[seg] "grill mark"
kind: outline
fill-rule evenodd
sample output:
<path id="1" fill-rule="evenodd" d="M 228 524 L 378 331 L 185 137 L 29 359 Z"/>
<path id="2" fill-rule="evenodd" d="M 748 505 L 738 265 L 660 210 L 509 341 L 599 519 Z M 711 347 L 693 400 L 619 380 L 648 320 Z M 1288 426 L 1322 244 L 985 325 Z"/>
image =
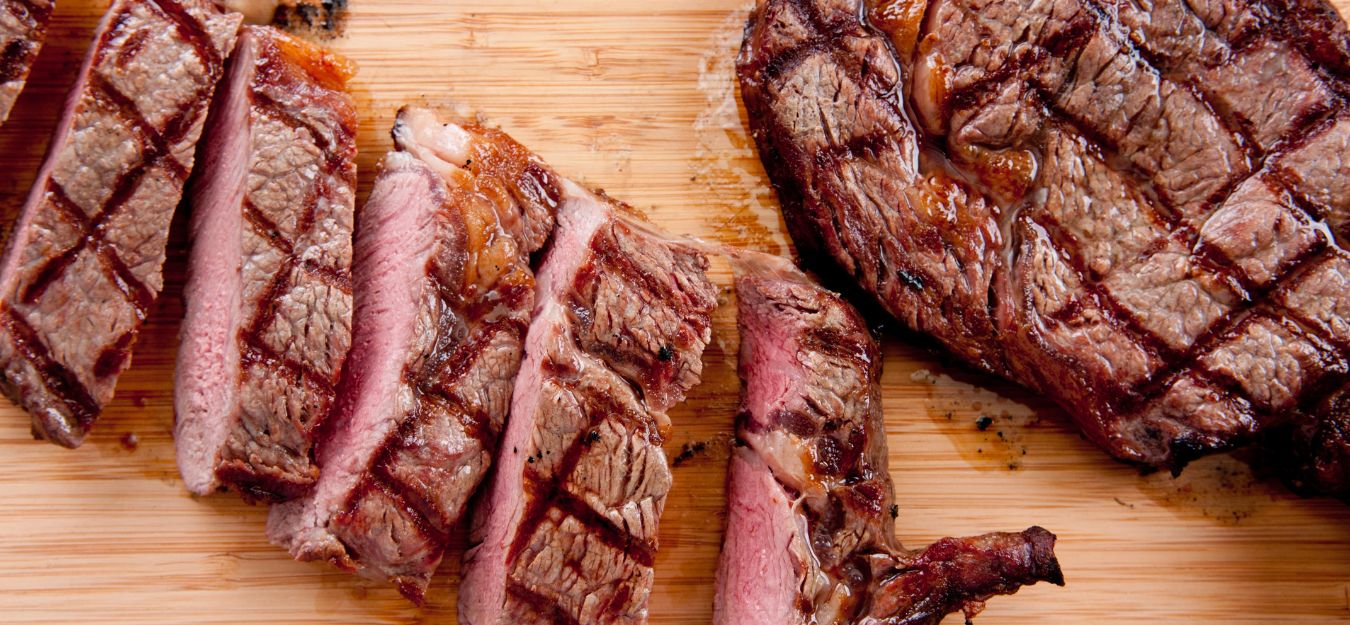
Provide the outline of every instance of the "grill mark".
<path id="1" fill-rule="evenodd" d="M 315 477 L 308 475 L 284 474 L 279 475 L 266 472 L 259 472 L 247 459 L 231 458 L 223 461 L 215 469 L 215 477 L 222 483 L 231 484 L 238 488 L 244 499 L 250 503 L 278 503 L 302 495 L 315 481 Z"/>
<path id="2" fill-rule="evenodd" d="M 128 124 L 141 142 L 142 146 L 141 166 L 160 165 L 166 168 L 178 180 L 185 180 L 188 173 L 185 168 L 172 154 L 169 143 L 176 143 L 179 137 L 173 137 L 172 141 L 154 128 L 142 114 L 135 103 L 113 85 L 101 74 L 91 71 L 89 82 L 89 93 L 94 100 L 114 110 L 120 119 Z M 187 110 L 191 113 L 196 106 L 190 106 Z M 175 124 L 172 120 L 166 129 Z M 174 117 L 182 116 L 181 112 Z M 175 125 L 183 125 L 179 122 Z"/>
<path id="3" fill-rule="evenodd" d="M 136 278 L 131 269 L 116 253 L 113 247 L 100 237 L 91 235 L 86 240 L 103 266 L 106 274 L 135 310 L 138 322 L 144 322 L 156 297 L 154 293 Z"/>
<path id="4" fill-rule="evenodd" d="M 1048 234 L 1052 247 L 1066 257 L 1085 294 L 1113 321 L 1127 330 L 1134 342 L 1149 352 L 1152 357 L 1165 360 L 1179 357 L 1178 353 L 1160 337 L 1145 327 L 1135 315 L 1112 296 L 1104 284 L 1092 279 L 1076 240 L 1048 215 L 1027 214 L 1025 218 Z M 1070 306 L 1061 314 L 1051 316 L 1062 322 L 1081 310 L 1081 303 L 1076 306 Z"/>
<path id="5" fill-rule="evenodd" d="M 417 428 L 426 418 L 426 402 L 437 401 L 439 397 L 430 398 L 422 395 L 417 397 L 414 412 L 406 418 L 383 442 L 374 458 L 371 470 L 381 480 L 391 488 L 398 491 L 404 500 L 408 502 L 424 520 L 428 526 L 438 526 L 437 520 L 447 518 L 449 513 L 440 506 L 438 501 L 418 495 L 415 489 L 398 478 L 391 469 L 396 449 L 405 445 L 412 437 Z M 446 412 L 452 414 L 459 412 L 454 405 L 444 401 Z M 437 528 L 442 531 L 449 528 Z"/>
<path id="6" fill-rule="evenodd" d="M 605 419 L 622 413 L 606 410 L 598 420 L 591 414 L 591 423 L 584 431 L 580 432 L 569 447 L 565 450 L 553 476 L 547 479 L 532 470 L 527 466 L 523 475 L 530 498 L 507 552 L 507 562 L 514 562 L 546 517 L 555 500 L 559 499 L 564 491 L 563 486 L 566 479 L 574 470 L 582 456 L 589 447 L 585 442 Z M 568 392 L 573 392 L 574 387 L 568 386 L 566 381 L 555 376 L 554 381 L 560 383 Z"/>
<path id="7" fill-rule="evenodd" d="M 587 535 L 597 539 L 607 546 L 622 553 L 629 559 L 642 566 L 650 568 L 654 559 L 655 545 L 639 540 L 616 526 L 607 518 L 599 514 L 588 504 L 566 489 L 567 479 L 574 470 L 588 446 L 585 442 L 599 424 L 598 422 L 579 435 L 568 450 L 553 477 L 546 478 L 527 465 L 524 474 L 528 485 L 533 485 L 531 498 L 507 553 L 507 562 L 515 562 L 529 544 L 531 539 L 541 528 L 552 510 L 573 518 L 585 529 Z"/>
<path id="8" fill-rule="evenodd" d="M 550 622 L 554 625 L 581 625 L 579 621 L 574 618 L 561 607 L 557 600 L 544 596 L 513 580 L 507 580 L 506 592 L 515 599 L 529 606 L 533 616 L 541 620 Z"/>
<path id="9" fill-rule="evenodd" d="M 1219 375 L 1201 363 L 1203 357 L 1219 347 L 1253 319 L 1265 315 L 1277 319 L 1291 310 L 1279 304 L 1279 299 L 1272 294 L 1288 286 L 1278 281 L 1267 292 L 1267 297 L 1248 303 L 1240 301 L 1234 308 L 1218 318 L 1203 332 L 1199 335 L 1186 352 L 1168 360 L 1166 366 L 1136 386 L 1135 393 L 1147 403 L 1156 399 L 1167 389 L 1167 382 L 1179 374 L 1188 370 L 1213 378 Z M 1321 253 L 1310 254 L 1286 271 L 1285 276 L 1302 274 L 1328 252 L 1324 249 Z M 1242 389 L 1236 389 L 1233 395 L 1254 405 L 1259 403 Z M 1283 283 L 1290 283 L 1294 281 L 1286 279 Z M 1130 405 L 1130 411 L 1138 407 Z"/>
<path id="10" fill-rule="evenodd" d="M 329 168 L 335 170 L 340 167 L 333 162 L 346 162 L 342 155 L 334 151 L 326 135 L 321 132 L 314 126 L 291 113 L 268 94 L 255 87 L 249 94 L 251 106 L 256 110 L 296 131 L 302 130 L 308 133 L 329 162 Z"/>
<path id="11" fill-rule="evenodd" d="M 448 515 L 437 503 L 418 496 L 389 470 L 395 449 L 402 446 L 411 438 L 413 433 L 426 419 L 425 403 L 434 401 L 442 404 L 450 418 L 458 417 L 467 434 L 475 440 L 486 450 L 495 450 L 497 434 L 488 428 L 489 416 L 478 411 L 469 411 L 450 389 L 443 388 L 458 379 L 474 356 L 482 350 L 496 330 L 488 329 L 477 332 L 473 340 L 463 343 L 443 360 L 455 360 L 451 381 L 441 381 L 443 368 L 432 364 L 419 371 L 405 366 L 403 382 L 417 393 L 417 407 L 381 445 L 373 466 L 388 483 L 402 489 L 405 499 L 414 502 L 428 519 L 444 518 Z M 443 327 L 437 334 L 443 336 L 447 333 Z M 488 324 L 486 328 L 496 328 L 497 324 Z M 436 375 L 420 375 L 432 371 Z"/>
<path id="12" fill-rule="evenodd" d="M 280 234 L 279 228 L 246 197 L 242 206 L 243 217 L 256 234 L 267 240 L 270 245 L 284 256 L 290 264 L 286 265 L 291 270 L 298 269 L 349 295 L 352 291 L 352 279 L 350 270 L 344 270 L 320 263 L 313 259 L 297 260 L 293 244 Z"/>
<path id="13" fill-rule="evenodd" d="M 54 359 L 48 348 L 36 332 L 22 317 L 19 313 L 7 304 L 0 303 L 0 326 L 10 338 L 15 348 L 40 374 L 40 381 L 50 394 L 64 405 L 81 428 L 86 429 L 93 423 L 101 409 L 99 403 L 79 380 L 75 373 Z"/>
<path id="14" fill-rule="evenodd" d="M 1311 343 L 1318 355 L 1318 369 L 1307 385 L 1291 398 L 1290 407 L 1281 409 L 1252 397 L 1243 387 L 1241 381 L 1225 373 L 1205 368 L 1197 370 L 1212 380 L 1221 381 L 1234 396 L 1244 399 L 1269 419 L 1270 423 L 1287 421 L 1298 407 L 1322 394 L 1319 390 L 1329 379 L 1333 381 L 1346 373 L 1346 361 L 1333 348 L 1334 343 L 1324 340 L 1320 333 L 1292 318 L 1260 313 L 1256 313 L 1247 316 L 1221 337 L 1224 342 L 1238 338 L 1251 324 L 1261 319 L 1270 319 L 1283 327 L 1297 338 Z"/>
<path id="15" fill-rule="evenodd" d="M 625 554 L 627 558 L 646 568 L 653 567 L 656 548 L 653 543 L 639 539 L 626 532 L 609 519 L 596 511 L 586 502 L 569 490 L 561 488 L 552 502 L 552 507 L 560 512 L 577 520 L 582 526 L 591 531 L 590 535 L 599 539 L 608 546 Z"/>
<path id="16" fill-rule="evenodd" d="M 113 248 L 103 240 L 104 224 L 102 217 L 93 221 L 88 220 L 81 209 L 67 196 L 62 186 L 54 181 L 48 181 L 47 203 L 80 231 L 78 242 L 66 251 L 51 258 L 39 270 L 20 296 L 20 301 L 27 305 L 34 305 L 76 260 L 81 252 L 90 249 L 103 268 L 106 276 L 118 289 L 133 308 L 139 321 L 143 321 L 156 297 L 147 287 L 138 281 Z"/>
<path id="17" fill-rule="evenodd" d="M 310 391 L 321 394 L 326 403 L 331 403 L 336 394 L 334 382 L 315 372 L 303 363 L 294 360 L 278 354 L 253 337 L 241 337 L 241 369 L 261 363 L 285 370 L 302 379 L 311 387 Z M 245 373 L 240 373 L 241 380 Z M 314 424 L 310 422 L 311 429 Z"/>
<path id="18" fill-rule="evenodd" d="M 356 488 L 351 491 L 342 511 L 332 522 L 339 524 L 346 524 L 354 517 L 361 501 L 376 491 L 394 501 L 397 509 L 404 518 L 406 518 L 420 535 L 440 551 L 444 551 L 449 542 L 449 536 L 440 531 L 410 503 L 394 485 L 384 481 L 381 475 L 373 471 L 367 473 Z M 359 559 L 361 554 L 351 546 L 343 543 L 345 550 Z"/>
<path id="19" fill-rule="evenodd" d="M 138 30 L 125 40 L 120 50 L 118 50 L 113 63 L 120 68 L 124 67 L 138 55 L 146 41 L 148 40 L 151 34 L 149 30 Z"/>
<path id="20" fill-rule="evenodd" d="M 206 25 L 190 14 L 187 9 L 175 0 L 151 0 L 145 5 L 152 7 L 175 28 L 180 38 L 194 48 L 199 58 L 206 67 L 206 74 L 214 76 L 218 74 L 223 62 L 222 54 L 210 39 L 206 29 Z"/>

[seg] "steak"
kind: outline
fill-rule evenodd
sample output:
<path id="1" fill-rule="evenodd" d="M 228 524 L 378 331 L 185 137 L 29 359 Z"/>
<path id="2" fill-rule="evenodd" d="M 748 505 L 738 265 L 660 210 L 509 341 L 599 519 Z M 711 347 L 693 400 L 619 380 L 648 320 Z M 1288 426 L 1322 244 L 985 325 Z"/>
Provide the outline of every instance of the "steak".
<path id="1" fill-rule="evenodd" d="M 466 124 L 443 125 L 427 110 L 403 109 L 393 132 L 399 150 L 386 156 L 371 196 L 360 213 L 356 243 L 354 345 L 340 388 L 337 408 L 317 458 L 323 470 L 316 487 L 306 497 L 272 508 L 268 536 L 301 560 L 326 560 L 369 577 L 391 581 L 410 599 L 419 603 L 445 549 L 447 538 L 491 463 L 506 415 L 534 299 L 534 280 L 527 257 L 547 239 L 560 191 L 555 175 L 533 155 L 499 131 Z"/>
<path id="2" fill-rule="evenodd" d="M 937 625 L 950 612 L 961 611 L 970 619 L 989 597 L 1042 581 L 1064 584 L 1053 550 L 1056 536 L 1041 528 L 967 538 L 947 538 L 917 552 L 903 549 L 893 535 L 893 487 L 886 469 L 887 453 L 879 386 L 881 355 L 862 318 L 840 297 L 813 284 L 785 260 L 744 252 L 735 261 L 743 398 L 737 421 L 737 440 L 729 467 L 727 528 L 717 575 L 714 625 L 892 623 Z"/>
<path id="3" fill-rule="evenodd" d="M 668 238 L 626 214 L 624 206 L 564 179 L 553 241 L 539 271 L 535 310 L 494 475 L 475 512 L 460 591 L 459 619 L 467 625 L 646 623 L 659 521 L 673 479 L 661 446 L 671 426 L 666 412 L 700 381 L 702 352 L 710 339 L 710 317 L 718 298 L 706 275 L 709 260 L 692 244 Z"/>
<path id="4" fill-rule="evenodd" d="M 737 68 L 753 132 L 803 261 L 827 263 L 915 330 L 927 333 L 969 363 L 1039 390 L 1063 406 L 1094 442 L 1121 460 L 1178 470 L 1195 457 L 1261 440 L 1304 456 L 1279 455 L 1292 480 L 1310 490 L 1350 496 L 1350 474 L 1312 469 L 1346 465 L 1346 440 L 1325 424 L 1333 393 L 1347 384 L 1350 258 L 1343 247 L 1350 228 L 1348 87 L 1350 42 L 1344 22 L 1321 0 L 1231 0 L 1202 6 L 1177 0 L 1138 3 L 1121 0 L 911 0 L 766 0 L 751 16 Z"/>
<path id="5" fill-rule="evenodd" d="M 130 353 L 138 331 L 161 288 L 169 224 L 194 159 L 194 151 L 227 52 L 232 48 L 239 25 L 239 16 L 226 14 L 206 0 L 115 0 L 104 17 L 52 139 L 45 160 L 10 237 L 0 272 L 0 390 L 32 415 L 34 435 L 68 447 L 78 446 L 113 393 L 117 378 L 130 363 Z"/>
<path id="6" fill-rule="evenodd" d="M 319 476 L 312 457 L 314 434 L 329 410 L 351 340 L 351 252 L 356 179 L 356 109 L 345 85 L 355 70 L 346 60 L 269 27 L 243 26 L 226 77 L 216 96 L 203 142 L 203 165 L 194 183 L 189 274 L 184 296 L 186 308 L 175 377 L 175 437 L 179 468 L 190 491 L 201 495 L 231 485 L 250 499 L 285 500 L 305 492 Z"/>
<path id="7" fill-rule="evenodd" d="M 6 120 L 19 94 L 23 88 L 32 66 L 45 40 L 47 25 L 54 7 L 54 0 L 0 0 L 0 125 Z"/>

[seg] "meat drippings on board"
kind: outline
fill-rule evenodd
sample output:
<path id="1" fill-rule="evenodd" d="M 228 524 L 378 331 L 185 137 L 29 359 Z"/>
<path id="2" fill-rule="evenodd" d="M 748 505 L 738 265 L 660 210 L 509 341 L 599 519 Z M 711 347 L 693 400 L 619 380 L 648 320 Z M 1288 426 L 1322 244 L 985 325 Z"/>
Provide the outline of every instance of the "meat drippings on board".
<path id="1" fill-rule="evenodd" d="M 445 549 L 447 538 L 491 465 L 506 416 L 534 299 L 534 278 L 527 261 L 551 231 L 560 192 L 556 176 L 532 154 L 499 131 L 470 124 L 443 124 L 427 110 L 408 108 L 400 111 L 393 133 L 398 150 L 386 156 L 369 200 L 361 210 L 355 248 L 355 308 L 352 356 L 344 373 L 336 408 L 317 459 L 324 471 L 307 497 L 272 508 L 268 536 L 301 560 L 326 560 L 366 576 L 395 583 L 407 598 L 419 603 Z"/>
<path id="2" fill-rule="evenodd" d="M 753 133 L 803 258 L 853 281 L 907 326 L 932 335 L 970 364 L 1040 390 L 1066 408 L 1091 440 L 1121 460 L 1179 470 L 1190 458 L 1258 441 L 1270 443 L 1293 481 L 1308 491 L 1350 494 L 1344 443 L 1336 433 L 1334 394 L 1350 380 L 1350 330 L 1346 325 L 1350 195 L 1345 194 L 1350 125 L 1346 26 L 1322 0 L 1236 0 L 1202 7 L 1175 0 L 1141 4 L 1114 0 L 929 0 L 765 0 L 750 17 L 737 67 Z"/>
<path id="3" fill-rule="evenodd" d="M 170 221 L 181 196 L 216 83 L 223 74 L 225 57 L 234 45 L 240 17 L 221 12 L 207 0 L 115 0 L 99 27 L 51 142 L 46 159 L 11 234 L 0 270 L 0 390 L 32 416 L 34 435 L 68 447 L 80 445 L 104 406 L 112 399 L 117 378 L 127 368 L 138 332 L 163 285 L 162 273 Z"/>
<path id="4" fill-rule="evenodd" d="M 739 367 L 744 389 L 737 425 L 738 443 L 729 465 L 727 526 L 717 577 L 714 625 L 895 623 L 937 625 L 947 614 L 960 611 L 972 617 L 990 596 L 1015 592 L 1022 586 L 1043 581 L 1064 584 L 1053 550 L 1056 536 L 1041 528 L 964 538 L 946 538 L 922 550 L 905 550 L 893 536 L 895 508 L 892 483 L 886 469 L 887 451 L 879 398 L 880 352 L 859 314 L 837 295 L 820 288 L 779 258 L 739 253 L 736 286 L 741 347 Z"/>
<path id="5" fill-rule="evenodd" d="M 250 499 L 285 500 L 306 492 L 319 475 L 313 460 L 314 437 L 335 398 L 335 389 L 351 343 L 351 263 L 356 174 L 356 109 L 345 85 L 355 69 L 343 59 L 269 27 L 244 26 L 218 94 L 203 143 L 203 165 L 194 183 L 189 274 L 184 293 L 186 311 L 175 376 L 175 439 L 179 468 L 190 491 L 201 495 L 229 485 Z"/>

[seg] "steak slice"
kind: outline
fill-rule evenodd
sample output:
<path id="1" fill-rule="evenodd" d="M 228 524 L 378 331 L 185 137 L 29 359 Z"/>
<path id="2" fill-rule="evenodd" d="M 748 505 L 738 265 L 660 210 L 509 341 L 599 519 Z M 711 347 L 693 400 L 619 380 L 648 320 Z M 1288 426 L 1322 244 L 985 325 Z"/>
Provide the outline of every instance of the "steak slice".
<path id="1" fill-rule="evenodd" d="M 47 26 L 54 7 L 54 0 L 0 0 L 0 124 L 4 123 L 24 86 L 32 66 L 45 40 Z"/>
<path id="2" fill-rule="evenodd" d="M 1053 550 L 1056 536 L 1041 528 L 967 538 L 946 538 L 918 552 L 903 549 L 893 535 L 893 487 L 886 468 L 887 455 L 879 386 L 881 354 L 861 317 L 840 297 L 817 286 L 782 259 L 744 252 L 735 260 L 743 399 L 737 423 L 738 447 L 733 451 L 728 478 L 728 520 L 717 579 L 714 625 L 887 623 L 934 624 L 958 609 L 970 618 L 982 608 L 984 599 L 1042 581 L 1064 584 Z"/>
<path id="3" fill-rule="evenodd" d="M 1342 275 L 1350 216 L 1346 157 L 1350 144 L 1346 25 L 1321 0 L 1238 1 L 1202 6 L 1177 0 L 1137 3 L 1120 0 L 868 0 L 765 0 L 751 16 L 737 68 L 753 131 L 803 260 L 833 266 L 914 329 L 930 334 L 969 363 L 1040 390 L 1066 408 L 1089 438 L 1121 460 L 1178 470 L 1194 457 L 1263 439 L 1314 457 L 1282 457 L 1292 479 L 1332 494 L 1350 495 L 1350 480 L 1305 476 L 1302 467 L 1339 465 L 1345 444 L 1308 439 L 1335 431 L 1321 426 L 1330 394 L 1347 383 L 1350 338 L 1338 317 L 1350 304 Z"/>
<path id="4" fill-rule="evenodd" d="M 0 270 L 0 390 L 32 415 L 34 435 L 68 447 L 78 446 L 113 393 L 117 378 L 127 366 L 138 330 L 160 290 L 169 224 L 183 188 L 217 80 L 222 76 L 224 55 L 232 48 L 239 25 L 239 16 L 224 14 L 206 0 L 115 0 L 105 15 L 52 139 L 46 160 L 14 227 Z"/>
<path id="5" fill-rule="evenodd" d="M 356 179 L 356 109 L 345 85 L 355 70 L 346 60 L 269 27 L 243 26 L 211 114 L 204 140 L 204 163 L 193 187 L 192 244 L 175 384 L 175 437 L 179 468 L 190 491 L 201 495 L 231 485 L 249 499 L 286 500 L 305 492 L 319 476 L 312 457 L 314 434 L 334 401 L 334 389 L 351 343 L 351 248 Z"/>
<path id="6" fill-rule="evenodd" d="M 399 150 L 386 156 L 371 196 L 360 213 L 356 245 L 354 347 L 340 387 L 337 407 L 317 457 L 323 470 L 315 488 L 305 497 L 273 508 L 268 527 L 269 538 L 302 560 L 326 560 L 366 576 L 394 582 L 408 599 L 419 602 L 443 554 L 447 538 L 491 463 L 506 416 L 535 294 L 528 254 L 540 248 L 551 228 L 559 193 L 557 178 L 545 165 L 503 133 L 473 125 L 442 125 L 430 111 L 404 108 L 393 131 Z"/>
<path id="7" fill-rule="evenodd" d="M 522 623 L 646 623 L 659 521 L 672 479 L 661 445 L 670 426 L 666 412 L 700 381 L 702 352 L 710 339 L 710 318 L 717 296 L 706 275 L 709 260 L 692 245 L 665 237 L 627 214 L 619 203 L 563 180 L 557 230 L 539 273 L 536 306 L 495 473 L 475 513 L 460 591 L 459 621 L 471 625 L 500 625 Z"/>

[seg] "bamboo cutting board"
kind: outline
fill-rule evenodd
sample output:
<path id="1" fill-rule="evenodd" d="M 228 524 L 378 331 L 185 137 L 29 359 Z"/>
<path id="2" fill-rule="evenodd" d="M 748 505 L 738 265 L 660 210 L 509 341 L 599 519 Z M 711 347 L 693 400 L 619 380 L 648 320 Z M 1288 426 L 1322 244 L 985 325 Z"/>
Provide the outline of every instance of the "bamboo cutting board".
<path id="1" fill-rule="evenodd" d="M 1231 458 L 1210 458 L 1177 477 L 1139 475 L 1085 443 L 1058 409 L 1008 384 L 974 375 L 928 350 L 923 341 L 891 327 L 885 346 L 884 400 L 902 540 L 914 547 L 944 536 L 1042 525 L 1057 533 L 1069 587 L 1035 586 L 1012 598 L 995 598 L 978 621 L 985 625 L 1186 623 L 1350 623 L 1350 508 L 1336 502 L 1298 500 Z M 469 107 L 500 125 L 564 173 L 633 203 L 664 229 L 782 254 L 788 251 L 780 217 L 744 127 L 730 68 L 750 0 L 671 0 L 649 3 L 610 0 L 355 0 L 346 36 L 333 44 L 362 67 L 354 87 L 362 115 L 361 189 L 368 189 L 376 161 L 390 146 L 387 131 L 401 103 Z M 166 287 L 112 403 L 86 445 L 74 452 L 30 440 L 28 417 L 0 399 L 0 623 L 454 623 L 460 546 L 450 552 L 422 610 L 410 606 L 392 590 L 316 564 L 295 563 L 262 537 L 266 511 L 225 495 L 194 500 L 185 493 L 173 463 L 171 381 L 185 257 L 181 214 L 166 268 Z M 733 311 L 723 306 L 706 359 L 704 382 L 672 415 L 676 430 L 666 450 L 673 459 L 687 444 L 704 443 L 679 464 L 661 531 L 652 625 L 707 625 L 711 615 L 713 573 L 721 538 L 724 469 L 738 389 Z M 51 36 L 12 118 L 0 133 L 0 206 L 11 219 L 33 178 L 58 110 L 104 4 L 102 0 L 58 0 Z"/>

